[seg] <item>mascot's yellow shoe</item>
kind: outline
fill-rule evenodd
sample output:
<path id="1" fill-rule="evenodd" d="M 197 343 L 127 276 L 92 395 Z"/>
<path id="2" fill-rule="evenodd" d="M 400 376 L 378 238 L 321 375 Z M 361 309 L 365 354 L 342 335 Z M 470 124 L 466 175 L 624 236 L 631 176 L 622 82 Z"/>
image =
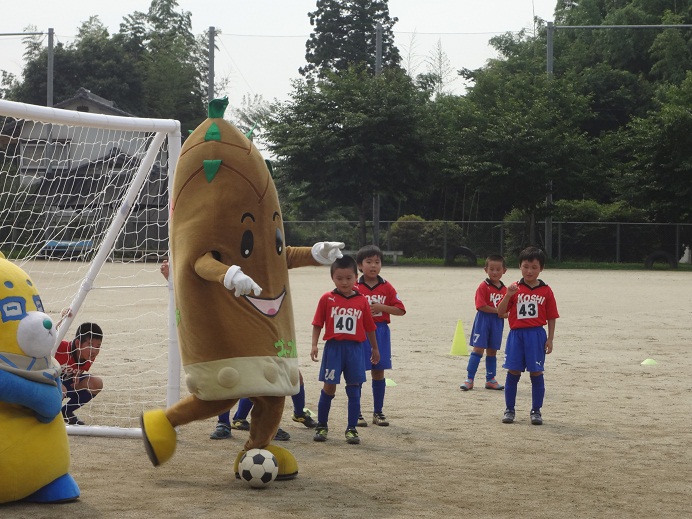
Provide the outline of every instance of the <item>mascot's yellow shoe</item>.
<path id="1" fill-rule="evenodd" d="M 276 478 L 277 481 L 293 479 L 298 475 L 298 466 L 297 461 L 291 452 L 284 448 L 273 445 L 269 445 L 263 448 L 272 453 L 277 460 L 278 466 L 278 474 Z M 241 450 L 237 455 L 234 464 L 234 470 L 236 478 L 240 480 L 240 477 L 238 469 L 240 460 L 245 453 L 245 450 Z"/>
<path id="2" fill-rule="evenodd" d="M 140 420 L 145 449 L 150 460 L 154 466 L 158 466 L 171 458 L 175 452 L 177 436 L 175 430 L 167 418 L 163 410 L 154 410 L 143 413 Z"/>

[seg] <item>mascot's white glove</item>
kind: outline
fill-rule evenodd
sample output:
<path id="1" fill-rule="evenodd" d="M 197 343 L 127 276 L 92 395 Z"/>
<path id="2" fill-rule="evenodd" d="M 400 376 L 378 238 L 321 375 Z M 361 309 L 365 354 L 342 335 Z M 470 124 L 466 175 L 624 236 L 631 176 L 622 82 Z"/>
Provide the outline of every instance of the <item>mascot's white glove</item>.
<path id="1" fill-rule="evenodd" d="M 233 265 L 228 270 L 225 275 L 223 285 L 229 290 L 235 290 L 235 296 L 237 297 L 249 294 L 253 291 L 255 296 L 259 296 L 262 290 L 262 288 L 251 278 L 242 272 L 239 266 Z"/>
<path id="2" fill-rule="evenodd" d="M 344 257 L 341 250 L 346 245 L 342 242 L 318 242 L 313 245 L 312 250 L 312 255 L 315 260 L 324 265 L 329 265 L 339 258 Z"/>

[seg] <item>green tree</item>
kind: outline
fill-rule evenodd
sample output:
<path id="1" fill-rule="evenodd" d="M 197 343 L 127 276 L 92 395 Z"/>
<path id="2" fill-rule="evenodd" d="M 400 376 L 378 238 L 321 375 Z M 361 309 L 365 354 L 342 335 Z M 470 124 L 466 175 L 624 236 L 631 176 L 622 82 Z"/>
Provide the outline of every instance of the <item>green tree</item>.
<path id="1" fill-rule="evenodd" d="M 192 129 L 204 119 L 206 96 L 206 38 L 196 37 L 191 33 L 191 14 L 184 11 L 178 13 L 176 0 L 153 0 L 147 13 L 137 12 L 125 17 L 118 34 L 111 36 L 97 17 L 93 16 L 81 25 L 74 41 L 68 44 L 58 43 L 54 49 L 54 99 L 56 104 L 74 95 L 78 88 L 83 87 L 102 97 L 112 100 L 120 108 L 141 117 L 158 117 L 179 119 L 184 129 Z M 25 65 L 20 79 L 3 74 L 3 95 L 12 100 L 40 105 L 45 104 L 47 88 L 46 68 L 47 51 L 36 38 L 26 39 Z"/>
<path id="2" fill-rule="evenodd" d="M 616 183 L 621 199 L 635 207 L 646 208 L 653 222 L 692 222 L 692 212 L 690 204 L 692 197 L 692 184 L 689 179 L 692 172 L 692 79 L 692 72 L 688 72 L 686 78 L 679 86 L 669 85 L 661 87 L 656 98 L 657 109 L 650 112 L 647 116 L 633 120 L 618 137 L 618 153 L 622 158 Z"/>
<path id="3" fill-rule="evenodd" d="M 361 221 L 361 243 L 365 241 L 365 221 L 369 218 L 373 195 L 383 193 L 393 200 L 415 193 L 424 182 L 423 178 L 426 144 L 423 108 L 426 102 L 425 96 L 413 86 L 410 78 L 400 70 L 390 69 L 375 77 L 367 70 L 352 67 L 339 75 L 333 74 L 316 82 L 301 80 L 295 81 L 290 101 L 275 106 L 275 112 L 265 126 L 270 149 L 278 160 L 278 168 L 291 184 L 300 186 L 300 203 L 321 204 L 322 208 L 351 208 Z"/>
<path id="4" fill-rule="evenodd" d="M 317 0 L 315 12 L 307 13 L 314 30 L 306 44 L 306 66 L 299 69 L 300 74 L 307 78 L 326 77 L 329 73 L 346 71 L 350 66 L 366 67 L 371 73 L 375 73 L 376 55 L 376 29 L 379 22 L 382 26 L 382 68 L 398 67 L 401 59 L 397 48 L 394 44 L 393 26 L 399 19 L 389 17 L 388 0 Z"/>

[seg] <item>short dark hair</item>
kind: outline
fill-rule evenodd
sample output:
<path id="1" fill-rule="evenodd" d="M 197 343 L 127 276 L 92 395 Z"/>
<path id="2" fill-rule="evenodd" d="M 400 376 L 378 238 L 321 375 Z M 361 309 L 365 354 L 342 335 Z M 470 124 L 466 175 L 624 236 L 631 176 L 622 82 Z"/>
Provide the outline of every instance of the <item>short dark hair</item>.
<path id="1" fill-rule="evenodd" d="M 100 326 L 94 323 L 85 322 L 79 325 L 75 334 L 75 338 L 81 342 L 86 339 L 91 338 L 103 340 L 103 332 Z"/>
<path id="2" fill-rule="evenodd" d="M 539 247 L 530 246 L 521 251 L 518 258 L 520 266 L 523 261 L 529 261 L 538 260 L 542 269 L 545 265 L 546 257 L 544 251 L 538 248 Z"/>
<path id="3" fill-rule="evenodd" d="M 333 275 L 336 269 L 346 269 L 351 268 L 357 276 L 358 271 L 356 261 L 351 255 L 345 255 L 341 258 L 337 258 L 331 265 L 330 270 L 330 274 Z"/>
<path id="4" fill-rule="evenodd" d="M 357 264 L 361 264 L 365 259 L 376 256 L 383 262 L 383 254 L 381 250 L 378 246 L 374 245 L 366 245 L 359 249 L 356 256 L 356 260 Z"/>
<path id="5" fill-rule="evenodd" d="M 493 261 L 496 262 L 501 262 L 504 269 L 505 267 L 506 269 L 506 265 L 504 257 L 498 254 L 492 254 L 488 256 L 487 257 L 485 261 L 485 267 L 487 268 L 489 263 Z"/>

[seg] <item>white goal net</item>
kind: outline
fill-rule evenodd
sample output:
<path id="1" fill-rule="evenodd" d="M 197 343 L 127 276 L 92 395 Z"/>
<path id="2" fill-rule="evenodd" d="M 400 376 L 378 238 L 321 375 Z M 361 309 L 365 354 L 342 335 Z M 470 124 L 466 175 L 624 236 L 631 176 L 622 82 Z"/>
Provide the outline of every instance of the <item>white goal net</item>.
<path id="1" fill-rule="evenodd" d="M 104 390 L 75 413 L 87 425 L 67 427 L 72 434 L 139 435 L 139 416 L 142 410 L 165 406 L 179 398 L 180 372 L 175 335 L 169 332 L 169 301 L 173 292 L 158 270 L 168 251 L 168 189 L 180 148 L 180 130 L 178 121 L 115 116 L 47 108 L 0 100 L 0 251 L 30 275 L 38 289 L 46 312 L 58 323 L 62 309 L 71 308 L 73 313 L 59 328 L 59 339 L 72 340 L 78 325 L 84 321 L 98 323 L 105 332 L 101 351 L 89 372 L 104 379 Z"/>

